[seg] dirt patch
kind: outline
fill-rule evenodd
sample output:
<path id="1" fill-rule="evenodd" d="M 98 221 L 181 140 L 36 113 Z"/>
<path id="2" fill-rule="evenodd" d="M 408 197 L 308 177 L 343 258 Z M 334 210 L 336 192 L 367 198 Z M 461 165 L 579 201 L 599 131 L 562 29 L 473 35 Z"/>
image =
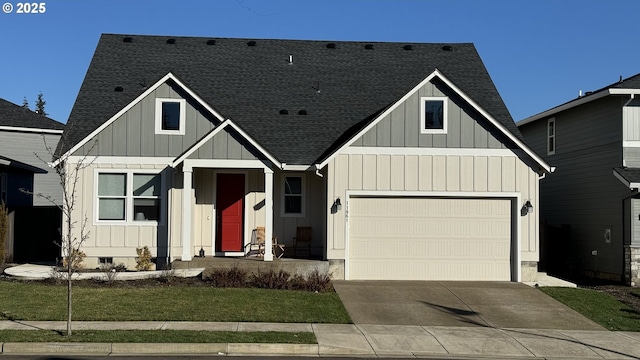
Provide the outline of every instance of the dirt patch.
<path id="1" fill-rule="evenodd" d="M 590 289 L 598 291 L 604 292 L 614 297 L 619 301 L 631 307 L 635 312 L 640 314 L 640 297 L 631 292 L 636 289 L 628 286 L 620 285 L 596 285 L 594 286 L 584 286 L 584 288 Z"/>

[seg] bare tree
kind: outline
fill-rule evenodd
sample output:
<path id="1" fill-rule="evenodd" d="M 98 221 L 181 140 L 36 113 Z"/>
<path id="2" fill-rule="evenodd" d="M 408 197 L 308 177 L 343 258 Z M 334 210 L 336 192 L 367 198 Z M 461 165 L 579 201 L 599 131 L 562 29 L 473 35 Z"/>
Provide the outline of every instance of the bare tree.
<path id="1" fill-rule="evenodd" d="M 52 194 L 32 193 L 32 195 L 46 199 L 61 210 L 64 222 L 60 240 L 57 244 L 61 249 L 64 257 L 63 267 L 66 273 L 67 283 L 67 327 L 66 336 L 72 336 L 72 276 L 78 269 L 85 254 L 80 250 L 83 244 L 89 237 L 89 233 L 86 228 L 88 221 L 87 216 L 83 217 L 79 224 L 72 216 L 78 205 L 78 199 L 77 194 L 78 184 L 82 171 L 92 165 L 94 159 L 91 159 L 86 155 L 75 158 L 73 162 L 69 161 L 72 155 L 68 153 L 57 156 L 56 149 L 48 144 L 45 136 L 43 135 L 44 146 L 51 159 L 50 163 L 46 161 L 36 152 L 35 156 L 53 168 L 58 177 L 62 192 L 62 199 L 61 204 Z M 59 142 L 64 144 L 65 138 L 64 133 Z M 97 142 L 86 152 L 90 154 Z M 79 225 L 78 235 L 74 230 Z M 59 149 L 64 149 L 64 146 L 58 146 Z"/>

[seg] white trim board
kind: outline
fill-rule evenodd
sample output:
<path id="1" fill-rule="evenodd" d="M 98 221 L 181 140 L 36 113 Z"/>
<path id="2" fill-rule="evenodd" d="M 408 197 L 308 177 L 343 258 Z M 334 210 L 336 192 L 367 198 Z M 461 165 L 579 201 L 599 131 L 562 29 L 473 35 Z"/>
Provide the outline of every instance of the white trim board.
<path id="1" fill-rule="evenodd" d="M 10 131 L 21 132 L 40 133 L 51 134 L 62 134 L 63 130 L 48 129 L 32 128 L 20 127 L 4 126 L 0 126 L 0 130 Z"/>
<path id="2" fill-rule="evenodd" d="M 511 149 L 483 149 L 461 148 L 427 148 L 405 147 L 366 147 L 352 146 L 343 150 L 342 154 L 357 155 L 441 155 L 474 156 L 487 156 L 510 157 L 518 157 Z"/>

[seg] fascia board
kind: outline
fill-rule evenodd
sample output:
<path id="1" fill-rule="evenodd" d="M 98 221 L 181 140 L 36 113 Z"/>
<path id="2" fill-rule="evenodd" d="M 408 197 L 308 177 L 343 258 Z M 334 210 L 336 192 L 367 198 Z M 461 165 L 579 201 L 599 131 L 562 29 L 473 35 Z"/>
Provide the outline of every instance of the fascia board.
<path id="1" fill-rule="evenodd" d="M 631 190 L 636 189 L 636 190 L 640 189 L 640 183 L 633 183 L 628 181 L 620 174 L 614 169 L 612 174 L 626 186 Z"/>
<path id="2" fill-rule="evenodd" d="M 550 117 L 558 113 L 602 98 L 612 94 L 611 90 L 622 90 L 620 89 L 608 89 L 600 92 L 579 98 L 560 106 L 556 107 L 529 117 L 517 122 L 516 125 L 519 127 L 535 121 L 540 119 Z M 620 94 L 625 94 L 629 92 L 620 92 L 616 91 L 615 93 Z"/>
<path id="3" fill-rule="evenodd" d="M 56 166 L 64 159 L 72 154 L 86 144 L 89 140 L 93 138 L 101 132 L 107 127 L 141 101 L 163 84 L 170 80 L 174 81 L 176 84 L 197 102 L 222 122 L 225 119 L 219 113 L 212 108 L 173 74 L 169 72 L 146 90 L 135 99 L 83 139 L 74 146 L 52 164 Z"/>
<path id="4" fill-rule="evenodd" d="M 7 126 L 0 126 L 0 130 L 10 131 L 23 132 L 37 133 L 54 134 L 62 134 L 63 130 L 50 129 L 32 128 L 19 127 Z"/>

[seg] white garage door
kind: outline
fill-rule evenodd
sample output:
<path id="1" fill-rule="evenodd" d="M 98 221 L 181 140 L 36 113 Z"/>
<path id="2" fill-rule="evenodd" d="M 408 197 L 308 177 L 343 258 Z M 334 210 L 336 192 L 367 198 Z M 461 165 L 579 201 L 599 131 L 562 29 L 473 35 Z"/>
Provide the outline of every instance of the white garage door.
<path id="1" fill-rule="evenodd" d="M 349 234 L 348 279 L 393 280 L 484 280 L 511 281 L 511 201 L 506 199 L 417 198 L 413 197 L 395 198 L 384 197 L 372 198 L 353 197 L 349 201 Z"/>

